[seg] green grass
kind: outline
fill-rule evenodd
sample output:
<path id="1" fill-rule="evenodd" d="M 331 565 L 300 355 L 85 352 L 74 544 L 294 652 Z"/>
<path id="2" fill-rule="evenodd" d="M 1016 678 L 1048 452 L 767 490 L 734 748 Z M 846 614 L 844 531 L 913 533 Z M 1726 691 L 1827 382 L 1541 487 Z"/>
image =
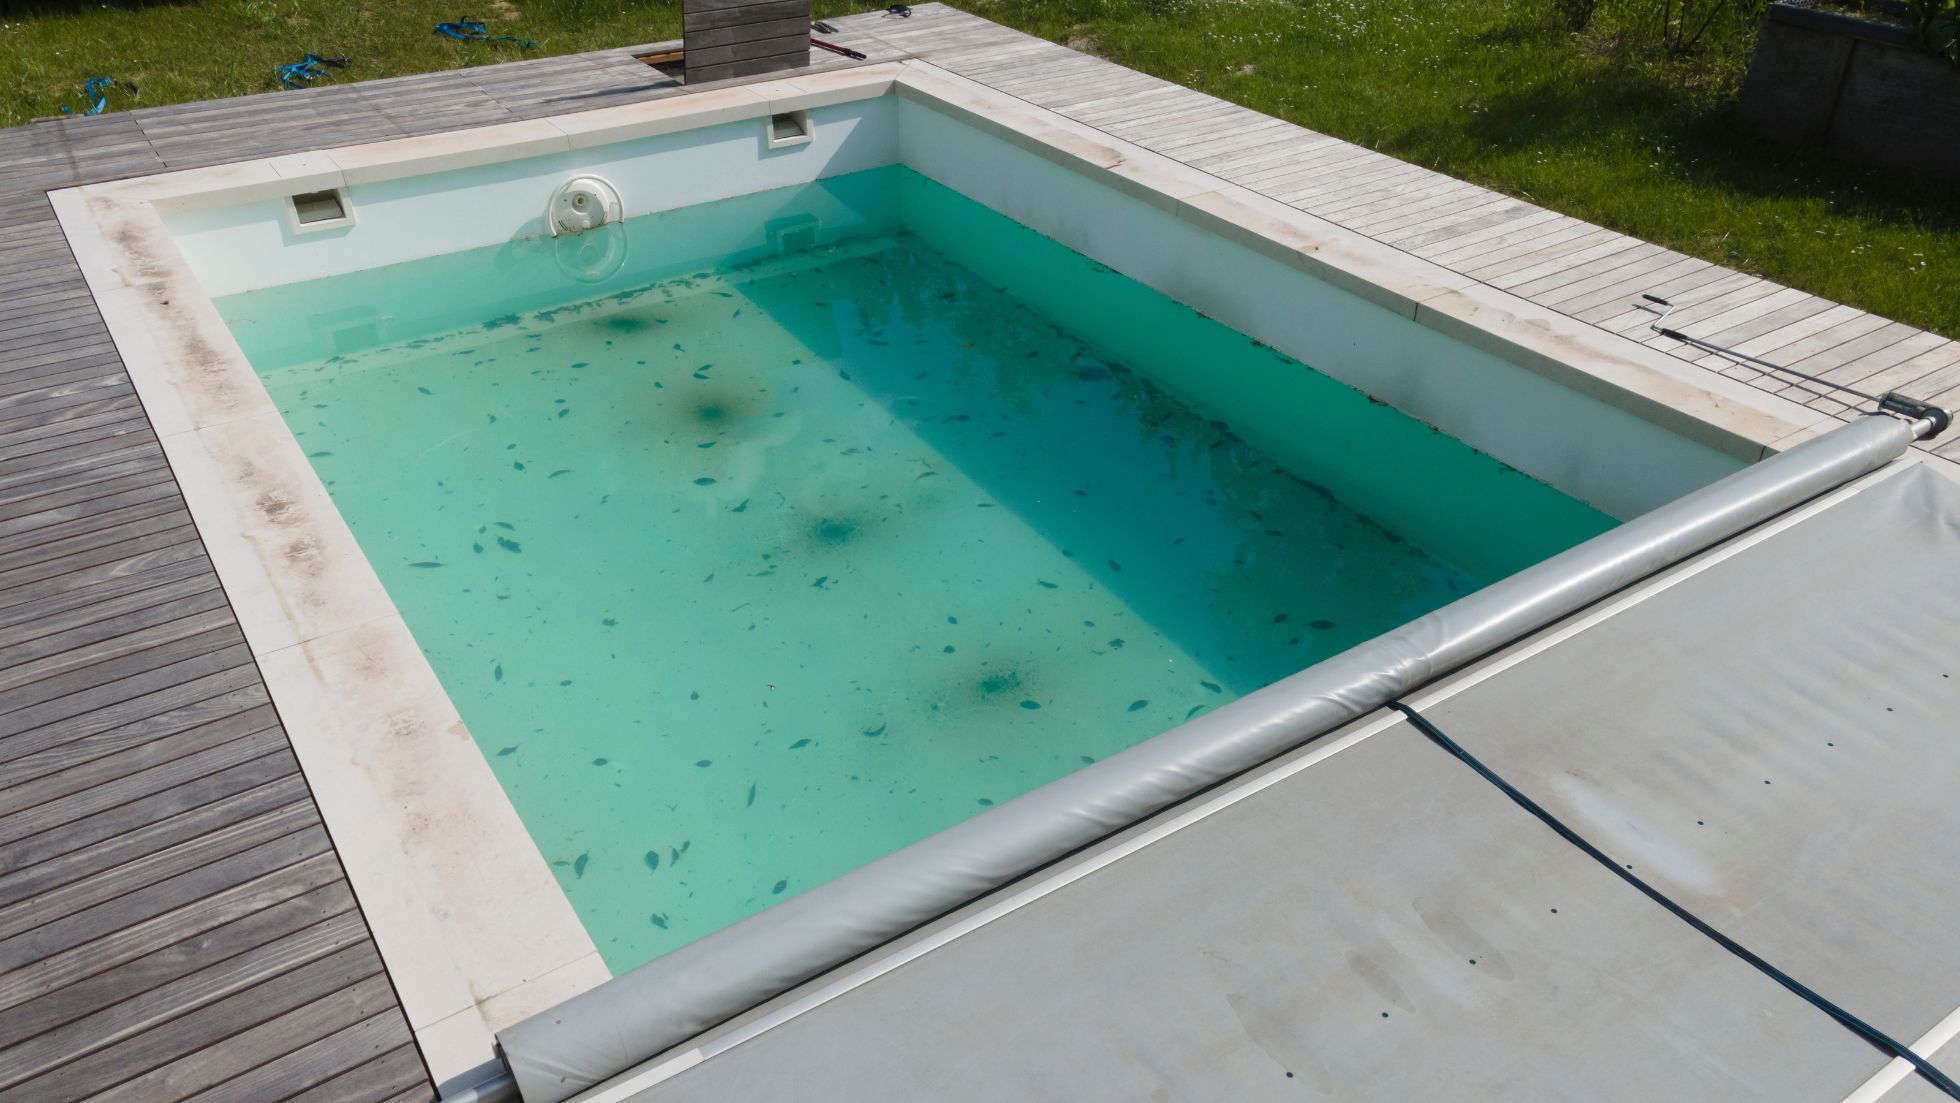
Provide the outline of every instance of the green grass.
<path id="1" fill-rule="evenodd" d="M 1604 0 L 1591 28 L 1575 35 L 1539 0 L 968 0 L 972 9 L 989 18 L 1581 218 L 1947 335 L 1960 336 L 1960 196 L 1945 188 L 1742 139 L 1729 124 L 1734 95 L 1750 44 L 1752 13 L 1717 20 L 1693 56 L 1668 59 L 1653 45 L 1655 2 Z M 31 4 L 0 23 L 0 122 L 20 122 L 80 101 L 81 78 L 101 72 L 136 81 L 145 105 L 271 89 L 273 67 L 309 51 L 352 56 L 349 80 L 504 60 L 518 51 L 448 41 L 429 32 L 435 22 L 475 15 L 491 19 L 493 31 L 537 38 L 541 55 L 677 37 L 677 2 L 518 0 L 471 11 L 446 0 L 340 3 L 325 0 L 186 0 L 180 3 Z M 836 15 L 868 5 L 819 0 L 819 12 Z M 133 102 L 112 92 L 112 111 Z"/>
<path id="2" fill-rule="evenodd" d="M 342 80 L 368 79 L 679 38 L 679 2 L 647 3 L 643 0 L 522 0 L 522 5 L 461 0 L 97 0 L 0 0 L 0 61 L 0 126 L 58 113 L 63 103 L 81 111 L 88 105 L 81 86 L 87 76 L 108 75 L 139 88 L 137 97 L 111 90 L 109 111 L 277 90 L 276 66 L 301 60 L 307 52 L 350 58 L 350 67 L 335 74 Z M 433 33 L 435 24 L 465 18 L 484 19 L 493 33 L 536 39 L 537 48 L 462 42 Z"/>

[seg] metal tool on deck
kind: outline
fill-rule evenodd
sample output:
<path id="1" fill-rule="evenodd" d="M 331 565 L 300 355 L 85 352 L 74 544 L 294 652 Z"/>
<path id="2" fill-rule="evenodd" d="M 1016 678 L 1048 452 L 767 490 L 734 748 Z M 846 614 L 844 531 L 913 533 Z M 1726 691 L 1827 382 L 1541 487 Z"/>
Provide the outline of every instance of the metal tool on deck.
<path id="1" fill-rule="evenodd" d="M 1765 371 L 1783 374 L 1838 393 L 1847 394 L 1875 404 L 1875 411 L 1915 422 L 1925 420 L 1932 424 L 1924 439 L 1931 439 L 1943 433 L 1951 424 L 1951 415 L 1945 409 L 1895 391 L 1877 395 L 1812 374 L 1778 364 L 1719 345 L 1666 326 L 1667 319 L 1676 308 L 1676 304 L 1653 294 L 1642 294 L 1642 299 L 1662 307 L 1657 320 L 1649 326 L 1657 334 Z"/>

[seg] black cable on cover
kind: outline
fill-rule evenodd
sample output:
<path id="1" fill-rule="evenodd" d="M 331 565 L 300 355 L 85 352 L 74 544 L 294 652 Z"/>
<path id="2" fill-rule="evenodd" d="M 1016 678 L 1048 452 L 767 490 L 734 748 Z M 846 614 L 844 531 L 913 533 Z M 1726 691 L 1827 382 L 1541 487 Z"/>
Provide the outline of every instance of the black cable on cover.
<path id="1" fill-rule="evenodd" d="M 1888 1056 L 1909 1061 L 1920 1075 L 1950 1097 L 1960 1100 L 1960 1085 L 1903 1044 L 1798 981 L 1687 910 L 1604 853 L 1526 795 L 1520 792 L 1407 704 L 1392 700 L 1388 706 L 1403 714 L 1429 740 L 1456 757 L 1549 828 L 1687 924 L 1818 1009 Z"/>

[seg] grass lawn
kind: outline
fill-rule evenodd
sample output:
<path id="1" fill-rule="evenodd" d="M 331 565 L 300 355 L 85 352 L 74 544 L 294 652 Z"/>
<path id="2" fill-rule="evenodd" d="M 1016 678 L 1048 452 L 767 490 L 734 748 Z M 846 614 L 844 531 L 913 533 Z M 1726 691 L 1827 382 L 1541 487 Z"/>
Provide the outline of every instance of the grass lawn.
<path id="1" fill-rule="evenodd" d="M 1603 0 L 1588 30 L 1574 34 L 1546 0 L 965 0 L 964 5 L 988 18 L 1621 231 L 1951 336 L 1960 336 L 1960 192 L 1744 141 L 1729 129 L 1730 106 L 1750 46 L 1753 13 L 1717 18 L 1693 56 L 1668 60 L 1654 45 L 1658 0 Z M 139 100 L 112 91 L 110 110 L 272 89 L 274 67 L 311 51 L 352 57 L 348 80 L 679 37 L 678 2 L 503 0 L 478 10 L 459 10 L 452 0 L 196 0 L 81 4 L 13 0 L 0 27 L 0 123 L 14 124 L 80 102 L 83 77 L 106 73 L 138 84 Z M 534 51 L 448 40 L 430 33 L 436 21 L 486 17 L 494 32 L 538 39 Z M 820 15 L 883 5 L 817 0 Z"/>

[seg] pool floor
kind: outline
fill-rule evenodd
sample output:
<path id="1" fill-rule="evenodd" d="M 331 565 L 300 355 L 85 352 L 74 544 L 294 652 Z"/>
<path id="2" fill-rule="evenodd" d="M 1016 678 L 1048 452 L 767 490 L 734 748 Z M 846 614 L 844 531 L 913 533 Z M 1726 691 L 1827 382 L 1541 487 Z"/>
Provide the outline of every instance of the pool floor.
<path id="1" fill-rule="evenodd" d="M 629 968 L 1475 590 L 1480 580 L 1377 523 L 947 258 L 914 233 L 887 228 L 405 341 L 267 368 L 265 380 L 611 969 Z M 1237 336 L 1231 355 L 1274 357 Z"/>

